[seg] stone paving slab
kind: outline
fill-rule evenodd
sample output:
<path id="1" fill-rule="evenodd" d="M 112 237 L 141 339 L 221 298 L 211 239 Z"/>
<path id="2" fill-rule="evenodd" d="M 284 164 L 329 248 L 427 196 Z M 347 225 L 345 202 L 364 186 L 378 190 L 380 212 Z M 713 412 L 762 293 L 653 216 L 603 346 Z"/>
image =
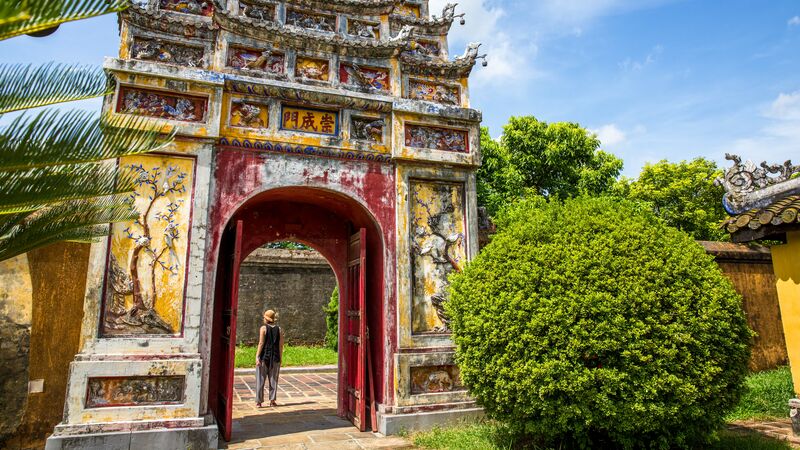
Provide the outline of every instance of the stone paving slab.
<path id="1" fill-rule="evenodd" d="M 794 435 L 790 418 L 785 420 L 765 421 L 735 421 L 727 427 L 732 431 L 749 432 L 754 432 L 768 437 L 785 441 L 791 444 L 793 448 L 800 448 L 800 437 Z"/>
<path id="2" fill-rule="evenodd" d="M 239 372 L 235 373 L 232 436 L 232 441 L 221 447 L 226 449 L 237 450 L 264 449 L 300 449 L 304 450 L 319 449 L 333 450 L 366 449 L 404 449 L 413 447 L 407 440 L 396 437 L 388 437 L 369 432 L 361 432 L 348 421 L 337 416 L 337 373 L 282 373 L 279 380 L 278 406 L 257 408 L 255 404 L 255 371 L 248 373 Z"/>

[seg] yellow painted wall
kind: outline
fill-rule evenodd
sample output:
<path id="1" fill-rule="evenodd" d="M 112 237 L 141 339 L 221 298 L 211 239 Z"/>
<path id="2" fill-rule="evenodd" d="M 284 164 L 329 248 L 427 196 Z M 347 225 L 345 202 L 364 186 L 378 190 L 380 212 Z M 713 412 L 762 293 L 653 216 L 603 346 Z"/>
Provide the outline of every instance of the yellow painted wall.
<path id="1" fill-rule="evenodd" d="M 772 250 L 774 270 L 777 280 L 776 284 L 780 306 L 787 348 L 796 395 L 800 396 L 800 232 L 793 232 L 788 234 L 788 244 L 772 246 Z"/>

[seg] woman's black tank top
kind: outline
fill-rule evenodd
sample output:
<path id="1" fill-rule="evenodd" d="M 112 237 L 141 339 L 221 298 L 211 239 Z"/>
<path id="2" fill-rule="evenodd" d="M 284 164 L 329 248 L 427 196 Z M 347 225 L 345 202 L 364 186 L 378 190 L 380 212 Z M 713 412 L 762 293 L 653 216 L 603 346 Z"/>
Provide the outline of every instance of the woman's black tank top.
<path id="1" fill-rule="evenodd" d="M 281 362 L 280 347 L 280 326 L 271 326 L 267 325 L 262 352 L 259 358 L 261 361 L 268 364 Z"/>

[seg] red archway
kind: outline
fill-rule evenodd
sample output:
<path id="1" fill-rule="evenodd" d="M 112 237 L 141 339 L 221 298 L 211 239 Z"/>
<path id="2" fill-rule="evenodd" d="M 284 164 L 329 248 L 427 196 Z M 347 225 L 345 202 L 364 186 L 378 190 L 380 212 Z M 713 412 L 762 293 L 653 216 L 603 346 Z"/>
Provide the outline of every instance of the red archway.
<path id="1" fill-rule="evenodd" d="M 359 282 L 352 277 L 360 277 L 364 285 L 364 308 L 368 320 L 364 323 L 372 337 L 361 347 L 372 362 L 369 367 L 374 373 L 375 389 L 369 397 L 373 404 L 382 402 L 386 375 L 382 364 L 376 363 L 385 359 L 383 342 L 387 339 L 384 306 L 384 265 L 383 237 L 380 227 L 370 213 L 356 201 L 344 195 L 324 189 L 305 187 L 287 187 L 266 191 L 250 199 L 233 214 L 220 240 L 216 279 L 211 346 L 210 380 L 208 396 L 209 408 L 215 415 L 225 437 L 230 438 L 230 388 L 233 376 L 232 355 L 229 350 L 236 338 L 236 321 L 235 304 L 239 265 L 249 253 L 269 242 L 289 240 L 306 244 L 320 252 L 328 261 L 342 287 Z M 340 310 L 340 369 L 350 361 L 356 361 L 354 342 L 359 341 L 348 331 L 355 315 L 347 314 L 347 306 Z M 354 417 L 353 404 L 347 400 L 355 395 L 347 389 L 357 382 L 352 376 L 353 370 L 339 370 L 338 413 L 342 416 Z M 366 427 L 364 412 L 356 421 L 361 428 Z M 353 257 L 359 246 L 365 244 L 357 262 Z M 364 388 L 367 374 L 365 369 L 363 378 L 358 381 Z M 342 306 L 346 304 L 348 294 L 344 294 Z M 356 315 L 356 323 L 361 317 Z"/>

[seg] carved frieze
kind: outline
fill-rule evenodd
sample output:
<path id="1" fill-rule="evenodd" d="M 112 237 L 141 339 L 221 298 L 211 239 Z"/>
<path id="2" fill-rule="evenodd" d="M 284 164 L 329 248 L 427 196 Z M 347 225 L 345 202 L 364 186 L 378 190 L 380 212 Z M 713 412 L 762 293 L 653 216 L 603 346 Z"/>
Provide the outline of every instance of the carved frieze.
<path id="1" fill-rule="evenodd" d="M 405 128 L 405 145 L 409 147 L 441 150 L 444 151 L 466 153 L 469 151 L 468 142 L 468 132 L 463 130 L 407 124 Z"/>
<path id="2" fill-rule="evenodd" d="M 417 18 L 421 17 L 421 8 L 419 4 L 409 3 L 403 3 L 395 8 L 395 12 L 397 15 Z"/>
<path id="3" fill-rule="evenodd" d="M 347 21 L 347 34 L 355 37 L 371 39 L 380 39 L 380 24 L 376 22 L 370 22 L 348 18 Z"/>
<path id="4" fill-rule="evenodd" d="M 339 127 L 338 128 L 339 112 L 332 110 L 324 110 L 299 107 L 288 105 L 282 105 L 281 116 L 281 130 L 296 131 L 334 136 L 338 135 Z"/>
<path id="5" fill-rule="evenodd" d="M 412 395 L 450 392 L 463 389 L 460 377 L 460 371 L 458 367 L 454 365 L 445 365 L 443 366 L 421 366 L 411 367 L 411 391 Z"/>
<path id="6" fill-rule="evenodd" d="M 231 106 L 230 118 L 229 122 L 231 127 L 239 127 L 261 129 L 268 127 L 269 121 L 269 109 L 268 105 L 261 104 L 239 100 L 233 100 Z"/>
<path id="7" fill-rule="evenodd" d="M 353 63 L 341 63 L 339 72 L 340 82 L 346 86 L 359 88 L 364 90 L 388 93 L 391 89 L 390 82 L 390 74 L 388 69 L 380 68 L 366 67 Z"/>
<path id="8" fill-rule="evenodd" d="M 281 75 L 285 73 L 285 54 L 271 50 L 260 50 L 235 46 L 231 46 L 228 51 L 228 55 L 227 66 L 240 69 L 259 71 L 277 75 Z"/>
<path id="9" fill-rule="evenodd" d="M 170 10 L 148 10 L 140 7 L 132 2 L 128 8 L 120 12 L 120 17 L 124 20 L 140 28 L 147 30 L 170 34 L 176 36 L 212 41 L 216 36 L 216 30 L 211 21 L 204 19 L 204 16 L 200 16 L 184 14 L 172 14 Z"/>
<path id="10" fill-rule="evenodd" d="M 194 158 L 165 155 L 136 155 L 120 158 L 119 163 L 124 170 L 131 171 L 136 176 L 135 189 L 131 196 L 134 208 L 140 215 L 135 221 L 115 223 L 111 229 L 100 335 L 110 337 L 154 335 L 177 336 L 182 332 L 187 263 L 189 248 L 194 180 Z"/>
<path id="11" fill-rule="evenodd" d="M 466 258 L 464 188 L 463 184 L 413 180 L 411 184 L 410 213 L 410 231 L 412 275 L 412 332 L 416 334 L 425 333 L 449 333 L 449 319 L 443 307 L 448 298 L 448 276 L 453 272 L 460 272 Z"/>
<path id="12" fill-rule="evenodd" d="M 131 48 L 131 55 L 133 59 L 149 61 L 154 61 L 191 67 L 204 67 L 204 48 L 155 39 L 149 39 L 136 37 Z"/>
<path id="13" fill-rule="evenodd" d="M 385 120 L 381 118 L 374 118 L 351 116 L 351 122 L 350 135 L 352 139 L 364 141 L 379 144 L 383 143 L 384 130 L 386 125 Z"/>
<path id="14" fill-rule="evenodd" d="M 294 26 L 310 30 L 316 31 L 333 33 L 336 32 L 336 25 L 337 23 L 336 16 L 331 15 L 314 13 L 293 9 L 287 9 L 286 16 L 286 25 Z"/>
<path id="15" fill-rule="evenodd" d="M 356 110 L 380 112 L 384 113 L 392 111 L 392 102 L 384 101 L 368 98 L 362 98 L 351 96 L 344 96 L 332 93 L 328 93 L 313 89 L 298 89 L 291 87 L 277 86 L 233 80 L 226 80 L 225 85 L 228 90 L 237 93 L 277 98 L 290 101 L 317 104 L 321 104 Z"/>
<path id="16" fill-rule="evenodd" d="M 372 162 L 389 163 L 392 161 L 392 156 L 387 153 L 382 153 L 371 151 L 345 150 L 329 147 L 318 147 L 305 145 L 295 145 L 258 140 L 230 138 L 222 137 L 219 141 L 220 146 L 251 150 L 257 152 L 263 151 L 268 152 L 310 156 Z"/>
<path id="17" fill-rule="evenodd" d="M 162 92 L 124 86 L 120 88 L 117 108 L 117 112 L 128 114 L 161 118 L 180 121 L 193 122 L 204 122 L 207 102 L 206 98 L 184 95 L 169 94 Z"/>
<path id="18" fill-rule="evenodd" d="M 214 5 L 212 0 L 159 0 L 159 9 L 173 11 L 188 14 L 198 15 L 210 17 L 214 12 Z"/>
<path id="19" fill-rule="evenodd" d="M 484 59 L 483 66 L 487 64 L 485 60 L 486 55 L 480 55 L 479 50 L 480 44 L 476 43 L 471 43 L 467 48 L 464 54 L 451 61 L 435 58 L 428 58 L 416 56 L 411 52 L 407 51 L 402 53 L 400 58 L 402 65 L 402 70 L 404 74 L 431 77 L 442 77 L 452 79 L 456 79 L 468 77 L 478 59 Z"/>
<path id="20" fill-rule="evenodd" d="M 328 82 L 330 78 L 330 65 L 329 60 L 304 57 L 297 56 L 295 70 L 295 78 Z"/>
<path id="21" fill-rule="evenodd" d="M 410 79 L 408 87 L 408 97 L 412 99 L 419 100 L 430 101 L 453 106 L 460 106 L 461 103 L 460 98 L 459 88 L 454 86 L 444 84 L 421 80 Z"/>
<path id="22" fill-rule="evenodd" d="M 259 3 L 252 1 L 243 1 L 239 0 L 239 14 L 242 16 L 261 21 L 274 21 L 276 18 L 276 5 L 271 3 Z"/>
<path id="23" fill-rule="evenodd" d="M 86 408 L 137 406 L 179 404 L 183 402 L 185 386 L 185 378 L 181 376 L 145 376 L 141 377 L 107 377 L 89 378 L 88 382 L 86 402 Z"/>
<path id="24" fill-rule="evenodd" d="M 414 40 L 409 43 L 403 54 L 406 56 L 414 58 L 430 59 L 439 58 L 441 54 L 441 47 L 439 43 L 434 41 L 420 40 Z"/>

